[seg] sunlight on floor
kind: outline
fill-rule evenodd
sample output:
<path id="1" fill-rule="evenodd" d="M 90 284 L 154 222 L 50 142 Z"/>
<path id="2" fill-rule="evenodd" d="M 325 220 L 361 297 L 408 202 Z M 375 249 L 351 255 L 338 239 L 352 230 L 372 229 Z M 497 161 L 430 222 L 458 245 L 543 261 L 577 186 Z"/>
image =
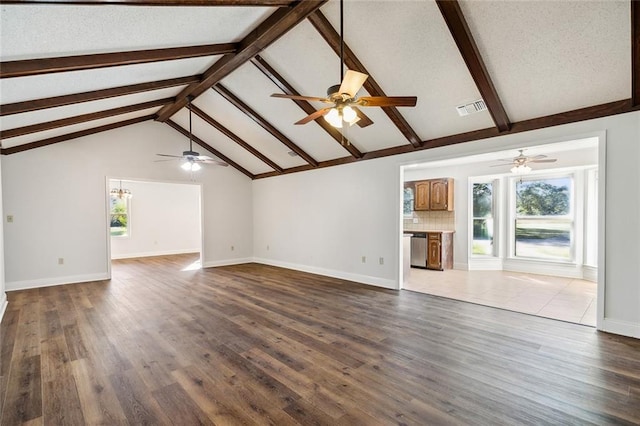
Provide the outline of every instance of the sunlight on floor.
<path id="1" fill-rule="evenodd" d="M 183 271 L 191 271 L 201 269 L 202 267 L 200 259 L 199 259 L 182 269 L 180 270 Z"/>
<path id="2" fill-rule="evenodd" d="M 592 326 L 596 325 L 596 305 L 597 283 L 578 279 L 498 271 L 461 271 L 457 270 L 435 271 L 411 268 L 409 282 L 403 289 L 444 297 L 555 319 Z"/>

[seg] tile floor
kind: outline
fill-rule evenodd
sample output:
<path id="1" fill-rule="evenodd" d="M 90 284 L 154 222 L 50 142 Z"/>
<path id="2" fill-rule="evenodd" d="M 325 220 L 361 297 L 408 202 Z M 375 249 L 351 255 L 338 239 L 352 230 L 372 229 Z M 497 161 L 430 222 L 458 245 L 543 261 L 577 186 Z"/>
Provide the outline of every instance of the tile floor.
<path id="1" fill-rule="evenodd" d="M 595 282 L 569 278 L 501 271 L 462 271 L 456 270 L 434 271 L 415 268 L 411 268 L 409 280 L 404 289 L 520 312 L 560 320 L 592 326 L 596 324 L 596 301 L 597 287 Z"/>

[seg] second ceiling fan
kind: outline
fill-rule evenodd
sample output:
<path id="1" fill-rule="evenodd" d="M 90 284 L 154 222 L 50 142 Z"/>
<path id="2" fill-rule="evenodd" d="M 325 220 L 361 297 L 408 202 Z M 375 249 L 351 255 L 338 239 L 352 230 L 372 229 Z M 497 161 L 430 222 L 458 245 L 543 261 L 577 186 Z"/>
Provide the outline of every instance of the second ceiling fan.
<path id="1" fill-rule="evenodd" d="M 397 96 L 393 97 L 379 96 L 357 97 L 357 93 L 362 87 L 369 75 L 349 69 L 344 74 L 344 42 L 343 19 L 343 0 L 340 0 L 340 70 L 341 84 L 329 87 L 327 91 L 327 97 L 316 97 L 275 93 L 270 96 L 274 97 L 321 102 L 334 105 L 320 109 L 296 122 L 297 125 L 305 124 L 323 116 L 333 127 L 342 128 L 344 123 L 350 125 L 357 124 L 361 127 L 370 126 L 374 122 L 362 112 L 358 107 L 414 107 L 417 102 L 417 96 Z"/>

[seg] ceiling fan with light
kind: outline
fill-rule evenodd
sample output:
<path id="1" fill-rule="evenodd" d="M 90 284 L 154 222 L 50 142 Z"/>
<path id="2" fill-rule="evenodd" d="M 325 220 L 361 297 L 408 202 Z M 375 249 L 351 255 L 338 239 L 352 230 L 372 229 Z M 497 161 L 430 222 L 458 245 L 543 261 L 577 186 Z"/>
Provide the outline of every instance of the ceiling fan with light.
<path id="1" fill-rule="evenodd" d="M 156 155 L 164 157 L 171 157 L 170 159 L 160 160 L 156 160 L 156 162 L 183 160 L 181 167 L 183 170 L 193 172 L 201 169 L 201 164 L 213 164 L 225 167 L 229 166 L 226 162 L 206 156 L 202 156 L 197 152 L 193 151 L 192 114 L 191 105 L 192 97 L 188 96 L 189 122 L 189 150 L 183 151 L 182 155 L 156 154 Z"/>
<path id="2" fill-rule="evenodd" d="M 399 96 L 393 97 L 381 96 L 357 97 L 357 93 L 362 87 L 369 75 L 349 69 L 344 75 L 344 42 L 343 19 L 343 0 L 340 0 L 340 74 L 341 84 L 332 86 L 327 89 L 327 97 L 316 97 L 273 93 L 272 97 L 322 102 L 333 106 L 320 109 L 295 123 L 297 125 L 305 124 L 323 116 L 333 127 L 342 128 L 344 122 L 350 126 L 357 123 L 361 127 L 370 126 L 374 122 L 362 112 L 358 107 L 414 107 L 418 101 L 416 96 Z"/>
<path id="3" fill-rule="evenodd" d="M 521 149 L 516 157 L 507 159 L 500 159 L 498 160 L 506 163 L 493 165 L 490 167 L 498 167 L 512 165 L 511 172 L 515 174 L 521 174 L 528 173 L 533 169 L 527 164 L 532 163 L 550 163 L 555 162 L 558 160 L 553 158 L 549 158 L 545 155 L 528 156 L 524 155 L 524 149 Z"/>

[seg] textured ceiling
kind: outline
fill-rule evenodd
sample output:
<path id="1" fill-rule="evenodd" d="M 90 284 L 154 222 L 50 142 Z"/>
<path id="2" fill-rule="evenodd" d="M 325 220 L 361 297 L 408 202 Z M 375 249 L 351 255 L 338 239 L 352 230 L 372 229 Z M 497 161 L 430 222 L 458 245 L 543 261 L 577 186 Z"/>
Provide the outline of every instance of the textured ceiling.
<path id="1" fill-rule="evenodd" d="M 233 162 L 247 175 L 260 177 L 405 152 L 571 121 L 638 109 L 640 100 L 632 94 L 632 81 L 640 71 L 639 59 L 632 59 L 632 48 L 638 49 L 640 28 L 632 40 L 632 22 L 640 22 L 629 1 L 480 1 L 438 2 L 429 0 L 373 1 L 346 0 L 344 6 L 344 39 L 353 56 L 347 53 L 346 64 L 352 67 L 354 58 L 368 71 L 373 86 L 364 86 L 358 96 L 379 95 L 366 90 L 382 90 L 386 96 L 418 96 L 416 108 L 361 108 L 375 124 L 342 129 L 351 146 L 342 146 L 340 134 L 320 126 L 323 119 L 300 126 L 292 124 L 308 114 L 291 100 L 270 98 L 270 94 L 283 91 L 250 60 L 255 54 L 299 94 L 324 97 L 329 86 L 340 83 L 340 64 L 338 55 L 316 27 L 319 21 L 330 23 L 327 30 L 337 36 L 340 20 L 338 0 L 294 2 L 283 8 L 260 5 L 260 1 L 211 1 L 217 6 L 122 6 L 95 0 L 93 5 L 80 5 L 71 0 L 51 4 L 30 0 L 22 0 L 0 5 L 0 59 L 4 68 L 36 59 L 84 55 L 88 64 L 82 69 L 32 75 L 4 76 L 0 80 L 0 126 L 3 155 L 36 148 L 54 136 L 56 144 L 72 138 L 72 132 L 85 131 L 139 117 L 158 118 L 157 125 L 164 125 L 162 115 L 170 108 L 169 120 L 186 130 L 190 127 L 184 97 L 195 92 L 194 106 L 209 119 L 193 114 L 193 134 Z M 144 63 L 100 63 L 104 54 L 222 44 L 229 43 L 237 49 L 235 54 L 208 54 Z M 484 97 L 494 116 L 504 106 L 506 128 L 499 131 L 489 110 L 460 118 L 455 107 Z M 215 80 L 216 87 L 197 91 L 196 84 L 240 57 L 236 63 Z M 153 89 L 148 83 L 180 78 L 191 79 Z M 176 151 L 188 148 L 188 138 L 176 133 Z M 458 11 L 464 24 L 456 27 L 446 9 Z M 235 105 L 218 92 L 227 92 L 241 104 Z M 481 66 L 469 65 L 468 49 Z M 164 99 L 152 107 L 135 105 Z M 597 107 L 579 114 L 572 111 L 588 107 Z M 109 115 L 101 112 L 117 108 L 122 109 Z M 314 110 L 325 106 L 312 101 Z M 254 38 L 253 30 L 267 36 Z M 102 95 L 108 88 L 119 92 Z M 71 121 L 47 123 L 64 118 Z M 224 131 L 210 124 L 214 120 Z"/>

